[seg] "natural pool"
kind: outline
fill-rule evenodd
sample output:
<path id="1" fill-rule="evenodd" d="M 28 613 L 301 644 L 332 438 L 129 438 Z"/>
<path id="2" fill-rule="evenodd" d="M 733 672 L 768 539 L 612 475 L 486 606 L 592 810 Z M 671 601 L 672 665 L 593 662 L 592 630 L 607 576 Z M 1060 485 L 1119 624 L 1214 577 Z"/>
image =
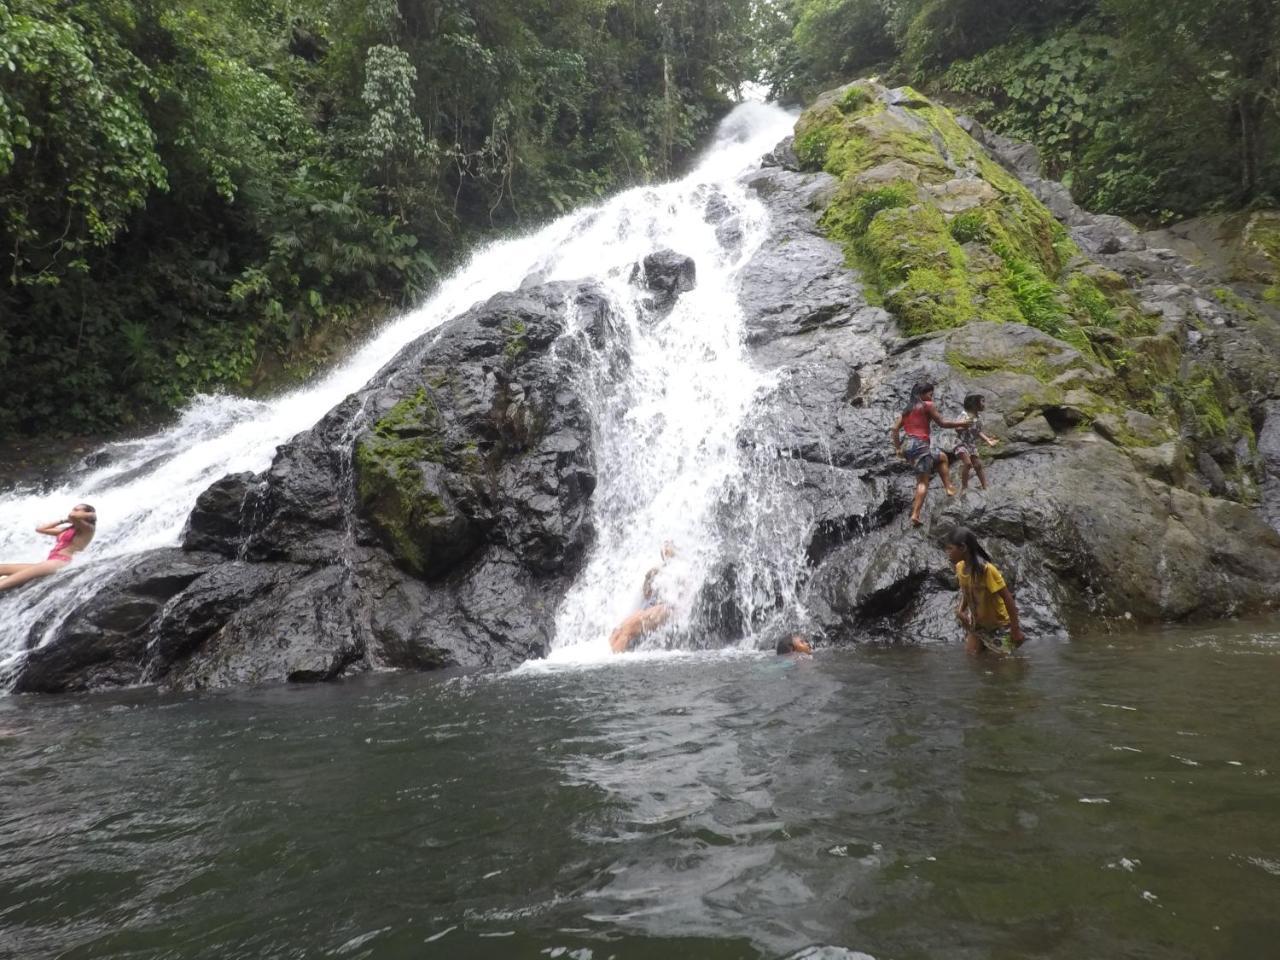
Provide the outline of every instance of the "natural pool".
<path id="1" fill-rule="evenodd" d="M 1030 646 L 1024 660 L 971 662 L 956 648 L 834 649 L 800 662 L 760 655 L 630 658 L 596 669 L 530 670 L 507 676 L 382 675 L 328 687 L 256 690 L 183 697 L 140 691 L 108 696 L 0 699 L 0 956 L 19 958 L 628 958 L 792 956 L 901 958 L 1272 957 L 1280 937 L 1280 622 L 1253 622 L 1208 629 L 1174 629 Z"/>

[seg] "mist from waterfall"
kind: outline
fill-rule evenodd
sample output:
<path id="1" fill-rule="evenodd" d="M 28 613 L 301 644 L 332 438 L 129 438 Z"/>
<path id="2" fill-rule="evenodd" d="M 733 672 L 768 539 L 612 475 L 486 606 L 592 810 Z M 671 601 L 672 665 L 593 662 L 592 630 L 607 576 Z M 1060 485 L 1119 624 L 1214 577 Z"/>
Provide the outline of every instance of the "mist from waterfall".
<path id="1" fill-rule="evenodd" d="M 339 366 L 310 385 L 265 401 L 224 395 L 197 397 L 172 426 L 140 439 L 109 444 L 87 461 L 101 466 L 75 468 L 51 491 L 20 487 L 0 498 L 0 560 L 40 560 L 51 546 L 33 528 L 65 514 L 76 501 L 93 503 L 100 517 L 96 541 L 65 572 L 0 596 L 0 668 L 42 642 L 67 612 L 93 594 L 125 559 L 151 549 L 177 545 L 186 518 L 201 492 L 224 474 L 266 469 L 278 447 L 370 380 L 402 347 L 473 305 L 530 277 L 545 280 L 595 279 L 609 290 L 622 325 L 630 363 L 620 383 L 599 382 L 590 402 L 597 418 L 600 483 L 595 507 L 599 537 L 587 569 L 560 611 L 555 656 L 598 650 L 614 621 L 638 597 L 639 582 L 665 538 L 679 544 L 679 560 L 665 571 L 663 589 L 688 607 L 697 580 L 717 559 L 716 516 L 743 486 L 738 434 L 765 380 L 745 359 L 733 280 L 763 234 L 764 210 L 737 181 L 790 130 L 794 117 L 777 107 L 751 102 L 738 106 L 722 123 L 715 142 L 688 176 L 670 184 L 632 189 L 594 207 L 584 208 L 526 236 L 503 240 L 480 249 L 421 306 L 390 323 Z M 648 323 L 630 279 L 635 263 L 664 246 L 696 260 L 699 284 L 666 319 Z M 718 223 L 735 220 L 738 228 L 718 231 L 707 215 L 708 201 L 724 205 Z M 582 375 L 600 378 L 606 362 Z"/>

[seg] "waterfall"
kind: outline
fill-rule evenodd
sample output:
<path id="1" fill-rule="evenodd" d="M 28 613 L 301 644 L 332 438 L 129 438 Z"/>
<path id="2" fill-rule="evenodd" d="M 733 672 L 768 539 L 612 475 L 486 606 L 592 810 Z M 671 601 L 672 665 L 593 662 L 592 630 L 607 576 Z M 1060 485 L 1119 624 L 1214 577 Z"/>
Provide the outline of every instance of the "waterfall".
<path id="1" fill-rule="evenodd" d="M 591 409 L 598 480 L 591 507 L 598 539 L 587 564 L 557 612 L 556 638 L 547 661 L 575 663 L 611 660 L 607 637 L 623 618 L 640 607 L 646 572 L 658 569 L 653 585 L 674 613 L 663 629 L 635 645 L 641 651 L 697 647 L 707 632 L 702 601 L 731 606 L 741 626 L 732 640 L 751 645 L 750 625 L 760 620 L 758 607 L 786 607 L 784 593 L 794 585 L 804 556 L 800 538 L 808 526 L 789 508 L 781 531 L 771 515 L 789 481 L 771 443 L 749 444 L 752 409 L 776 380 L 751 362 L 743 337 L 743 319 L 737 296 L 738 277 L 765 238 L 769 220 L 762 204 L 737 180 L 740 170 L 713 153 L 707 165 L 725 173 L 709 189 L 705 175 L 644 192 L 611 207 L 573 242 L 588 250 L 602 247 L 610 237 L 630 234 L 638 245 L 629 264 L 651 249 L 670 248 L 696 261 L 697 287 L 679 298 L 669 315 L 655 317 L 645 306 L 645 293 L 618 270 L 602 278 L 613 303 L 614 337 L 584 364 L 579 391 Z M 672 544 L 675 555 L 663 562 L 662 547 Z M 727 573 L 732 578 L 716 589 L 714 579 Z"/>
<path id="2" fill-rule="evenodd" d="M 668 185 L 631 189 L 595 207 L 575 211 L 534 233 L 482 247 L 421 306 L 390 323 L 338 367 L 309 386 L 261 402 L 228 395 L 196 397 L 173 426 L 144 438 L 109 444 L 47 491 L 20 486 L 0 499 L 0 562 L 38 560 L 51 546 L 33 527 L 59 517 L 80 500 L 94 504 L 100 516 L 96 541 L 64 572 L 0 596 L 0 668 L 44 640 L 63 613 L 90 596 L 121 563 L 145 550 L 176 545 L 186 518 L 201 491 L 224 474 L 266 469 L 276 449 L 372 378 L 402 347 L 476 303 L 532 277 L 549 280 L 597 279 L 610 291 L 624 323 L 630 359 L 623 383 L 600 386 L 594 402 L 599 423 L 601 481 L 597 506 L 600 539 L 586 572 L 563 606 L 556 652 L 571 650 L 600 633 L 631 601 L 663 538 L 676 540 L 681 553 L 668 572 L 688 584 L 713 554 L 712 516 L 742 477 L 737 435 L 764 380 L 745 360 L 733 282 L 765 228 L 763 210 L 738 182 L 790 129 L 795 117 L 774 106 L 751 102 L 740 105 L 721 123 L 715 142 L 688 176 Z M 646 255 L 665 246 L 695 258 L 699 286 L 683 296 L 668 319 L 647 325 L 629 280 L 633 266 Z M 718 232 L 707 216 L 707 203 L 726 204 L 737 229 Z"/>

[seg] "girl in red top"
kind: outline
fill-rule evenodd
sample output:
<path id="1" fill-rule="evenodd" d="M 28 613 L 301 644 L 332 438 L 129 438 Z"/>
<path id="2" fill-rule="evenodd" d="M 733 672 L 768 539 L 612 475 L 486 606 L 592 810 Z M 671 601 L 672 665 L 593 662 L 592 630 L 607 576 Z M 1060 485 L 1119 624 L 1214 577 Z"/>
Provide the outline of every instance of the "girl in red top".
<path id="1" fill-rule="evenodd" d="M 93 507 L 87 504 L 77 504 L 65 519 L 38 526 L 36 532 L 57 538 L 55 545 L 45 561 L 33 563 L 0 563 L 0 591 L 6 591 L 31 580 L 43 577 L 59 571 L 72 561 L 73 555 L 85 549 L 93 538 L 96 530 L 96 513 Z"/>
<path id="2" fill-rule="evenodd" d="M 911 464 L 916 476 L 916 486 L 910 522 L 917 527 L 922 523 L 920 514 L 934 470 L 939 470 L 947 496 L 954 496 L 956 492 L 951 484 L 948 457 L 941 451 L 934 452 L 931 442 L 931 427 L 934 423 L 943 428 L 956 429 L 968 426 L 969 421 L 948 421 L 943 419 L 933 405 L 934 384 L 926 382 L 917 385 L 913 388 L 906 408 L 895 422 L 891 430 L 891 437 L 896 454 Z M 900 435 L 904 430 L 907 436 L 905 448 Z"/>

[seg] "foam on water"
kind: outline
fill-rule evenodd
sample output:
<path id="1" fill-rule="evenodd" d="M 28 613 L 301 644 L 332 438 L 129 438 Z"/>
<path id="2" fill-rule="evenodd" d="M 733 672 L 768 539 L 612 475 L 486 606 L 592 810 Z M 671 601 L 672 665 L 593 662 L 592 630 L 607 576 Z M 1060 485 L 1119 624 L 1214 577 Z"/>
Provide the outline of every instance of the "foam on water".
<path id="1" fill-rule="evenodd" d="M 62 515 L 79 500 L 94 504 L 101 518 L 96 542 L 66 572 L 0 597 L 0 668 L 49 635 L 65 611 L 93 593 L 126 558 L 150 549 L 174 545 L 197 496 L 223 474 L 266 469 L 276 449 L 370 380 L 403 346 L 479 301 L 517 286 L 530 274 L 552 280 L 596 279 L 605 286 L 630 333 L 631 370 L 618 391 L 598 379 L 597 413 L 602 417 L 598 515 L 608 518 L 588 570 L 561 613 L 557 654 L 599 641 L 600 632 L 632 602 L 620 585 L 637 585 L 663 537 L 680 541 L 686 581 L 692 584 L 709 558 L 710 545 L 699 539 L 707 531 L 708 511 L 736 470 L 735 433 L 763 380 L 747 363 L 740 345 L 740 321 L 733 292 L 734 277 L 761 236 L 764 212 L 737 182 L 790 129 L 794 117 L 774 106 L 745 102 L 723 121 L 716 142 L 691 174 L 672 184 L 630 190 L 598 206 L 577 211 L 530 235 L 499 241 L 479 250 L 421 306 L 389 324 L 341 365 L 313 384 L 264 402 L 231 396 L 199 396 L 173 426 L 145 438 L 106 446 L 106 465 L 73 471 L 50 492 L 21 487 L 0 498 L 0 560 L 40 560 L 50 545 L 33 527 Z M 682 298 L 673 317 L 653 328 L 641 327 L 629 274 L 635 262 L 662 246 L 673 248 L 697 260 L 700 286 Z M 707 200 L 721 195 L 742 226 L 741 242 L 723 246 L 705 215 Z"/>

